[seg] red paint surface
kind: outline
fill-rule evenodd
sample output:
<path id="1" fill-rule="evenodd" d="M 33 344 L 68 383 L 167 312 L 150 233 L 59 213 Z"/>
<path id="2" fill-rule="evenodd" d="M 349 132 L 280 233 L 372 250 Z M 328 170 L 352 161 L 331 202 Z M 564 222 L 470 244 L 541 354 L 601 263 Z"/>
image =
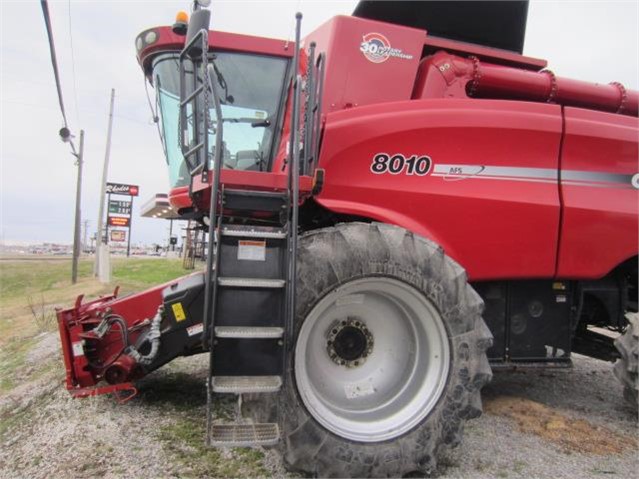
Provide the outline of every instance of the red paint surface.
<path id="1" fill-rule="evenodd" d="M 111 295 L 83 304 L 80 297 L 74 307 L 57 312 L 58 322 L 66 371 L 66 388 L 75 391 L 93 386 L 101 380 L 104 370 L 90 366 L 87 356 L 83 355 L 74 356 L 73 352 L 72 343 L 85 341 L 96 348 L 96 355 L 105 363 L 122 349 L 122 344 L 119 326 L 115 326 L 99 341 L 91 340 L 91 332 L 101 321 L 100 313 L 105 313 L 109 307 L 111 313 L 121 316 L 125 321 L 129 328 L 146 319 L 151 319 L 155 316 L 157 309 L 162 303 L 162 290 L 177 280 L 154 287 L 146 291 L 120 298 Z M 129 332 L 129 341 L 133 345 L 142 330 Z M 101 394 L 97 392 L 91 394 Z M 102 392 L 111 392 L 106 390 Z"/>
<path id="2" fill-rule="evenodd" d="M 376 175 L 370 172 L 371 159 L 380 152 L 430 156 L 434 164 L 452 164 L 557 168 L 561 130 L 560 106 L 496 101 L 454 100 L 423 100 L 389 103 L 330 114 L 327 119 L 320 165 L 326 172 L 326 183 L 317 200 L 326 207 L 337 212 L 366 216 L 375 220 L 398 225 L 431 239 L 444 247 L 447 253 L 463 265 L 473 280 L 498 278 L 548 277 L 554 275 L 559 221 L 559 194 L 557 184 L 480 179 L 449 181 L 436 176 Z"/>
<path id="3" fill-rule="evenodd" d="M 619 263 L 637 254 L 639 239 L 639 192 L 628 183 L 607 184 L 598 186 L 574 186 L 561 182 L 563 204 L 562 233 L 557 271 L 559 277 L 594 278 L 603 276 Z M 561 165 L 562 170 L 572 170 L 633 175 L 637 173 L 639 160 L 638 137 L 639 119 L 573 108 L 565 108 L 565 135 Z"/>

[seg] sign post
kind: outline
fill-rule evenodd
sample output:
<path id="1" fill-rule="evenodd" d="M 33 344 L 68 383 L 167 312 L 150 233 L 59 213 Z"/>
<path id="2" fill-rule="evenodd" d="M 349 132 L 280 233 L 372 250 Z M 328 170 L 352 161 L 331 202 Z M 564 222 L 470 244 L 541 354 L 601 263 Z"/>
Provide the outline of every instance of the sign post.
<path id="1" fill-rule="evenodd" d="M 130 255 L 131 236 L 132 220 L 132 208 L 133 204 L 134 196 L 131 196 L 130 206 L 129 211 L 129 230 L 127 246 L 127 257 L 131 256 Z"/>

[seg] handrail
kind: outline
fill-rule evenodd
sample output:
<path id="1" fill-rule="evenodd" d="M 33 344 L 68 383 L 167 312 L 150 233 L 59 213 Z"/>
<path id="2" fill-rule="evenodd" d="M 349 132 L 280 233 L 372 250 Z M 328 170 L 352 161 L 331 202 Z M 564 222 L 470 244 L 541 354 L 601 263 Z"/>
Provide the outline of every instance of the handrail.
<path id="1" fill-rule="evenodd" d="M 209 146 L 208 141 L 208 93 L 209 75 L 207 66 L 208 44 L 208 31 L 201 28 L 185 46 L 179 55 L 180 83 L 179 140 L 182 153 L 191 174 L 201 165 L 207 163 Z M 186 94 L 187 82 L 187 75 L 185 65 L 188 57 L 193 63 L 192 83 L 192 93 Z M 188 104 L 193 104 L 193 141 L 189 141 L 187 111 Z M 191 52 L 199 42 L 200 44 L 198 48 L 199 54 L 194 57 Z M 205 180 L 208 175 L 208 168 L 203 168 L 202 175 Z M 196 153 L 195 162 L 190 158 Z M 201 94 L 204 100 L 198 101 Z M 201 84 L 198 83 L 201 76 Z"/>
<path id="2" fill-rule="evenodd" d="M 309 162 L 312 158 L 312 142 L 314 130 L 313 126 L 315 118 L 314 116 L 315 98 L 316 91 L 314 69 L 315 71 L 315 50 L 316 46 L 315 42 L 311 42 L 309 48 L 309 52 L 307 64 L 306 99 L 304 117 L 305 117 L 303 146 L 304 156 L 302 162 L 302 169 L 301 174 L 305 176 L 308 172 Z"/>
<path id="3" fill-rule="evenodd" d="M 312 137 L 311 161 L 309 167 L 309 171 L 314 174 L 314 170 L 319 160 L 320 135 L 321 131 L 321 121 L 323 94 L 325 63 L 325 53 L 320 53 L 317 58 L 316 66 L 317 70 L 317 94 L 314 103 L 314 109 L 313 113 L 315 117 L 314 124 L 314 130 Z"/>
<path id="4" fill-rule="evenodd" d="M 208 250 L 205 277 L 204 322 L 204 332 L 203 337 L 204 347 L 209 349 L 209 369 L 207 393 L 207 444 L 210 444 L 212 428 L 211 386 L 210 382 L 214 374 L 213 344 L 214 338 L 215 311 L 214 307 L 216 303 L 219 263 L 219 256 L 216 251 L 219 246 L 219 235 L 222 216 L 222 211 L 217 212 L 222 161 L 223 120 L 220 99 L 216 84 L 212 79 L 214 75 L 210 74 L 214 68 L 214 58 L 207 66 L 208 87 L 211 91 L 217 119 L 216 128 L 216 138 L 213 165 L 213 173 L 209 211 L 208 238 Z M 205 101 L 206 109 L 208 118 L 208 106 Z"/>
<path id="5" fill-rule="evenodd" d="M 293 62 L 293 73 L 292 77 L 293 99 L 290 128 L 291 132 L 288 159 L 288 191 L 289 201 L 287 214 L 289 225 L 287 243 L 289 261 L 287 276 L 288 287 L 286 296 L 285 317 L 285 347 L 288 351 L 294 343 L 295 292 L 296 286 L 296 266 L 298 223 L 299 191 L 299 125 L 301 78 L 298 72 L 299 68 L 299 55 L 301 40 L 301 23 L 302 15 L 299 11 L 296 15 L 295 44 L 295 52 Z M 288 366 L 287 361 L 288 354 L 284 354 L 283 375 L 283 381 L 286 382 Z"/>

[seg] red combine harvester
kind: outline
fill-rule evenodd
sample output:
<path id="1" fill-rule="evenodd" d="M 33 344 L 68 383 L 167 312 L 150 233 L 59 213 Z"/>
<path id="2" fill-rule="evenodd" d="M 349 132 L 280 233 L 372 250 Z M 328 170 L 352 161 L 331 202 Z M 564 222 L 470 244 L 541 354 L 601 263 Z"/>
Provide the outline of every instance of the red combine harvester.
<path id="1" fill-rule="evenodd" d="M 353 16 L 336 17 L 301 40 L 298 14 L 296 43 L 209 30 L 210 12 L 198 1 L 188 23 L 182 14 L 173 26 L 144 30 L 135 40 L 139 62 L 156 94 L 171 185 L 170 201 L 183 218 L 197 221 L 210 233 L 206 270 L 121 299 L 116 294 L 58 312 L 69 391 L 77 397 L 113 392 L 136 394 L 133 382 L 179 356 L 209 353 L 207 444 L 215 446 L 278 445 L 288 468 L 321 476 L 395 476 L 432 470 L 442 447 L 459 444 L 464 421 L 481 415 L 480 389 L 491 379 L 491 367 L 570 367 L 572 351 L 612 362 L 629 398 L 636 402 L 639 325 L 624 315 L 637 309 L 638 201 L 638 94 L 618 83 L 594 84 L 557 77 L 542 60 L 521 56 L 528 2 L 360 2 Z M 237 394 L 252 415 L 232 424 L 220 423 L 211 412 L 212 397 L 219 393 Z M 598 327 L 620 332 L 616 343 Z"/>

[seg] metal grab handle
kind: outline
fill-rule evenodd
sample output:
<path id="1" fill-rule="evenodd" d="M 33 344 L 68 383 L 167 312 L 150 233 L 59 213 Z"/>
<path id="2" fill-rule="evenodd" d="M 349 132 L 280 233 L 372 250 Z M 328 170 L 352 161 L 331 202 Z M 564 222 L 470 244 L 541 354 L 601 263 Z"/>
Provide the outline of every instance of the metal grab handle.
<path id="1" fill-rule="evenodd" d="M 202 28 L 186 44 L 179 56 L 180 94 L 179 127 L 179 138 L 182 154 L 192 176 L 201 164 L 207 164 L 209 147 L 208 142 L 209 115 L 208 108 L 208 88 L 209 84 L 208 71 L 208 31 Z M 187 96 L 187 74 L 185 65 L 189 58 L 193 65 L 192 80 L 192 90 Z M 193 135 L 192 142 L 188 130 L 187 106 L 192 103 L 193 115 Z M 201 53 L 198 60 L 190 57 L 190 52 L 197 46 Z M 203 176 L 208 174 L 208 168 L 204 168 Z M 195 154 L 195 159 L 190 157 Z"/>

